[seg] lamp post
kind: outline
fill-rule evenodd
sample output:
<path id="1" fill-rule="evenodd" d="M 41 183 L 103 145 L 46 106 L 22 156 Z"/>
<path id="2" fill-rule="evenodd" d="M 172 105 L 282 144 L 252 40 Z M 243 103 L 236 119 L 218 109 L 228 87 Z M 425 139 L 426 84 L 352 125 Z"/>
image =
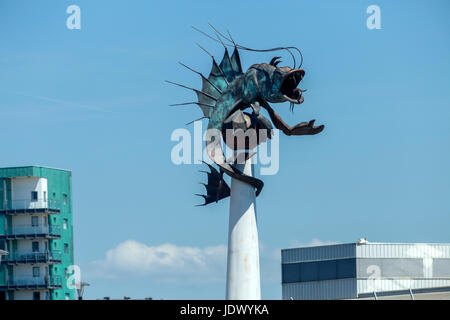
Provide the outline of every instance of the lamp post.
<path id="1" fill-rule="evenodd" d="M 76 285 L 78 296 L 78 300 L 83 300 L 84 289 L 86 286 L 90 286 L 90 284 L 86 282 L 78 282 Z"/>

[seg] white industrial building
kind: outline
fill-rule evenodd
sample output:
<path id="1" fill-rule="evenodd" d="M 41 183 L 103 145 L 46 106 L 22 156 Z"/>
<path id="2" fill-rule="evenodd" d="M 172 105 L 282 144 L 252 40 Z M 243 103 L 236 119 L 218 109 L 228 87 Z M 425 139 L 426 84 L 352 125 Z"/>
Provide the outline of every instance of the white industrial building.
<path id="1" fill-rule="evenodd" d="M 312 300 L 343 299 L 450 299 L 450 244 L 400 243 L 372 243 L 362 239 L 356 243 L 353 243 L 284 249 L 281 253 L 282 259 L 282 299 Z"/>

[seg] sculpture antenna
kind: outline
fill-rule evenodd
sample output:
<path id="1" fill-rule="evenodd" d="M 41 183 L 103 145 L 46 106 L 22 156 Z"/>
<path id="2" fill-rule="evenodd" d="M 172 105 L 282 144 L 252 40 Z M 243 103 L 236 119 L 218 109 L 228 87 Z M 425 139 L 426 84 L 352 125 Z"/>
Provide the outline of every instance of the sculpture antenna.
<path id="1" fill-rule="evenodd" d="M 227 28 L 227 32 L 230 38 L 230 39 L 232 42 L 235 48 L 236 48 L 236 44 L 229 30 Z"/>
<path id="2" fill-rule="evenodd" d="M 241 45 L 236 43 L 231 37 L 231 35 L 228 30 L 230 38 L 229 38 L 222 33 L 210 23 L 208 23 L 210 27 L 214 30 L 215 33 L 219 35 L 224 39 L 232 43 L 233 44 L 223 44 L 229 46 L 233 46 L 240 49 L 248 51 L 259 52 L 267 52 L 284 50 L 289 53 L 293 60 L 294 68 L 296 68 L 296 60 L 294 55 L 291 50 L 296 50 L 299 54 L 301 58 L 300 64 L 298 68 L 302 67 L 303 61 L 303 56 L 301 52 L 297 47 L 293 46 L 282 47 L 278 47 L 266 49 L 255 49 L 247 47 Z M 193 29 L 209 38 L 214 41 L 219 42 L 223 42 L 216 39 L 207 33 L 197 28 L 192 26 Z"/>

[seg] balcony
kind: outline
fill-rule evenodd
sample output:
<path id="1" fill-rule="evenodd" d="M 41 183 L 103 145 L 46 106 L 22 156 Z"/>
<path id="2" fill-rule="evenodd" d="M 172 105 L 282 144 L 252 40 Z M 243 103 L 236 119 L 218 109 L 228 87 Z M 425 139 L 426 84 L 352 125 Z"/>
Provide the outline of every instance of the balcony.
<path id="1" fill-rule="evenodd" d="M 37 252 L 17 253 L 13 253 L 3 258 L 3 262 L 10 265 L 23 264 L 36 264 L 40 263 L 51 264 L 61 263 L 62 259 L 62 253 L 59 251 L 47 251 L 45 252 Z"/>
<path id="2" fill-rule="evenodd" d="M 0 206 L 0 212 L 9 215 L 35 214 L 56 214 L 60 213 L 60 202 L 56 200 L 40 199 L 33 200 L 28 199 L 24 200 L 19 200 L 5 201 L 2 208 Z"/>
<path id="3" fill-rule="evenodd" d="M 29 289 L 27 290 L 44 289 L 58 289 L 62 288 L 62 281 L 61 277 L 57 276 L 47 276 L 43 277 L 15 277 L 9 280 L 6 284 L 0 285 L 0 287 L 9 290 L 24 290 Z"/>
<path id="4" fill-rule="evenodd" d="M 7 233 L 4 235 L 0 235 L 0 239 L 12 240 L 19 239 L 55 239 L 61 237 L 61 230 L 60 226 L 31 226 L 28 225 L 24 226 L 12 226 L 7 229 Z"/>

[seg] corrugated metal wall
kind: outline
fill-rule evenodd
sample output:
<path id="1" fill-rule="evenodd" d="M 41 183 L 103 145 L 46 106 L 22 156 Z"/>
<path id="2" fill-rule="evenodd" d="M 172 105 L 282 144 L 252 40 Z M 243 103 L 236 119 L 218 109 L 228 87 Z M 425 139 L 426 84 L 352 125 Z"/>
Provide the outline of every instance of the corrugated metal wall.
<path id="1" fill-rule="evenodd" d="M 449 278 L 450 280 L 450 259 L 433 259 L 433 276 L 436 277 L 442 277 Z"/>
<path id="2" fill-rule="evenodd" d="M 291 299 L 298 300 L 320 300 L 343 299 L 352 299 L 357 297 L 357 286 L 356 279 L 342 279 L 338 280 L 320 281 L 302 283 L 282 284 L 282 299 L 287 300 Z"/>
<path id="3" fill-rule="evenodd" d="M 380 277 L 385 278 L 390 278 L 392 277 L 397 278 L 424 278 L 424 272 L 423 259 L 417 258 L 357 258 L 357 274 L 358 278 Z"/>
<path id="4" fill-rule="evenodd" d="M 377 292 L 392 291 L 403 290 L 416 289 L 433 288 L 446 287 L 450 286 L 450 279 L 384 279 L 358 279 L 357 284 L 357 290 L 358 294 L 370 293 Z"/>
<path id="5" fill-rule="evenodd" d="M 450 244 L 422 244 L 382 243 L 369 243 L 356 246 L 356 254 L 358 258 L 423 258 L 427 257 L 434 258 L 450 258 Z"/>
<path id="6" fill-rule="evenodd" d="M 357 289 L 359 294 L 377 292 L 441 287 L 450 286 L 450 244 L 423 244 L 419 243 L 415 244 L 401 243 L 370 243 L 357 246 L 356 250 L 357 254 L 358 282 Z"/>
<path id="7" fill-rule="evenodd" d="M 282 263 L 290 263 L 312 261 L 325 260 L 347 258 L 352 258 L 356 257 L 356 244 L 352 243 L 348 244 L 328 245 L 324 246 L 308 247 L 301 248 L 285 249 L 281 251 L 282 259 Z"/>

